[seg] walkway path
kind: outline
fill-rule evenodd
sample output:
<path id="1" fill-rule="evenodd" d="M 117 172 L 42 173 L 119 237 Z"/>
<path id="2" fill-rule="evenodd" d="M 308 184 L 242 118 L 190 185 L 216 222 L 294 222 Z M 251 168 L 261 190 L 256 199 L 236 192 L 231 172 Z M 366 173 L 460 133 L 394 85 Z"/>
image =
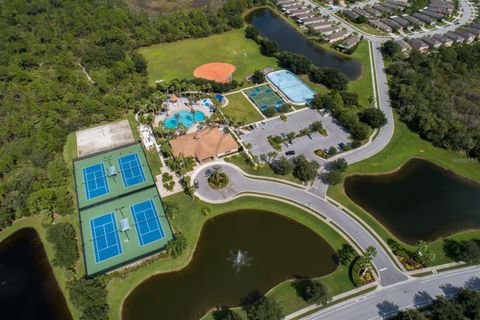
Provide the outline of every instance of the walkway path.
<path id="1" fill-rule="evenodd" d="M 197 194 L 203 200 L 209 202 L 218 203 L 230 201 L 235 197 L 247 193 L 254 193 L 273 196 L 286 199 L 304 206 L 308 207 L 338 227 L 359 246 L 364 250 L 369 246 L 375 246 L 378 253 L 374 261 L 374 265 L 380 273 L 380 285 L 386 286 L 400 282 L 409 279 L 406 275 L 398 269 L 388 254 L 371 233 L 366 230 L 363 226 L 349 215 L 323 199 L 311 193 L 299 188 L 285 184 L 276 182 L 249 178 L 245 177 L 239 168 L 230 164 L 219 162 L 200 168 L 193 173 L 192 178 L 197 178 L 199 183 Z M 207 179 L 210 173 L 211 168 L 215 164 L 221 166 L 221 170 L 227 174 L 230 179 L 230 183 L 225 189 L 219 190 L 213 190 L 208 185 Z"/>

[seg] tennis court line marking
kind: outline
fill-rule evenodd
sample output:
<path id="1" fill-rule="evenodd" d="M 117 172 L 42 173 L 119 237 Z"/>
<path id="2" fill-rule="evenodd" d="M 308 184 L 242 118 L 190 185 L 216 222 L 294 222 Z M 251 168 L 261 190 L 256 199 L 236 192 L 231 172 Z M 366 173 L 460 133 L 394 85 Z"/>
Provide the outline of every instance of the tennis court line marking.
<path id="1" fill-rule="evenodd" d="M 118 158 L 118 162 L 119 164 L 122 176 L 122 180 L 125 188 L 128 188 L 147 181 L 139 158 L 138 153 L 132 153 Z M 134 175 L 134 169 L 138 167 L 139 174 Z M 137 182 L 130 183 L 129 181 L 134 180 L 140 178 L 141 181 Z M 132 160 L 123 160 L 125 159 L 132 156 L 135 158 Z M 126 176 L 126 172 L 128 172 L 132 175 L 129 177 Z M 132 162 L 136 163 L 132 166 Z M 128 168 L 126 167 L 128 164 Z"/>
<path id="2" fill-rule="evenodd" d="M 104 166 L 102 161 L 93 165 L 86 167 L 84 167 L 82 171 L 83 173 L 84 184 L 85 186 L 86 200 L 91 200 L 91 199 L 106 195 L 110 193 L 108 182 L 105 175 L 105 171 Z M 101 188 L 104 189 L 104 193 L 97 195 L 92 196 L 91 194 Z M 96 166 L 100 166 L 101 169 L 86 173 L 88 169 Z M 101 179 L 104 184 L 99 189 L 97 180 Z M 90 189 L 88 182 L 94 182 L 95 188 Z M 88 177 L 92 175 L 92 173 L 94 177 L 92 180 L 88 180 Z M 101 173 L 101 177 L 97 177 L 97 173 Z"/>
<path id="3" fill-rule="evenodd" d="M 165 233 L 162 225 L 158 215 L 158 212 L 152 199 L 147 200 L 130 206 L 130 210 L 134 219 L 135 223 L 135 228 L 137 232 L 137 236 L 141 247 L 157 241 L 165 238 Z M 158 232 L 160 237 L 147 243 L 144 243 L 144 236 L 145 236 L 154 232 Z M 150 207 L 140 211 L 136 211 L 135 206 L 140 205 L 146 203 L 144 202 L 149 202 Z M 149 225 L 147 221 L 151 220 L 154 219 L 158 229 L 151 230 Z M 145 233 L 141 232 L 140 227 L 140 223 L 144 223 L 147 222 L 146 225 L 148 227 L 148 231 Z M 149 210 L 153 212 L 154 217 L 147 219 L 145 212 Z M 145 219 L 139 222 L 138 214 L 142 214 Z"/>
<path id="4" fill-rule="evenodd" d="M 93 245 L 95 260 L 95 264 L 101 263 L 115 257 L 123 254 L 123 250 L 120 239 L 118 234 L 118 230 L 116 225 L 116 221 L 114 217 L 114 212 L 112 212 L 90 219 L 91 232 L 94 240 Z M 102 249 L 98 249 L 97 238 L 95 229 L 102 226 L 104 235 L 105 241 L 108 245 L 105 228 L 105 224 L 112 224 L 114 228 L 115 241 L 116 241 L 115 245 L 108 246 Z M 111 248 L 116 246 L 117 250 L 117 254 L 109 257 L 105 259 L 99 260 L 100 252 Z M 110 221 L 106 223 L 96 226 L 94 221 L 99 218 L 106 216 L 107 214 L 110 218 Z"/>

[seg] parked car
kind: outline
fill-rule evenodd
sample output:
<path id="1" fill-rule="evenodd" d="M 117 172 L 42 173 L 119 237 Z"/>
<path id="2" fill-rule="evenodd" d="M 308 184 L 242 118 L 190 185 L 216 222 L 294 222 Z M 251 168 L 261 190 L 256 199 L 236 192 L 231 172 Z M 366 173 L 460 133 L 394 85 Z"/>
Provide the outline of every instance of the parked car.
<path id="1" fill-rule="evenodd" d="M 295 151 L 293 150 L 289 150 L 291 151 L 288 151 L 284 154 L 289 155 L 295 155 Z"/>
<path id="2" fill-rule="evenodd" d="M 199 187 L 199 183 L 198 179 L 194 179 L 194 184 L 195 188 L 198 188 Z"/>
<path id="3" fill-rule="evenodd" d="M 339 143 L 338 146 L 340 150 L 343 150 L 345 148 L 345 144 L 343 143 Z"/>
<path id="4" fill-rule="evenodd" d="M 310 140 L 314 140 L 314 138 L 309 132 L 307 135 Z"/>
<path id="5" fill-rule="evenodd" d="M 288 142 L 290 146 L 294 144 L 293 143 L 292 140 L 289 140 Z"/>

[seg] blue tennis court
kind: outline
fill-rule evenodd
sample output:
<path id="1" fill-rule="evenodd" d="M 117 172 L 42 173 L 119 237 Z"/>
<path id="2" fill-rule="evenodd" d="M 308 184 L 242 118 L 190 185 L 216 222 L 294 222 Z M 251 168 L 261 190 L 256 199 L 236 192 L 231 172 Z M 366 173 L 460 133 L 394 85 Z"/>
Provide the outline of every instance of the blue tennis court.
<path id="1" fill-rule="evenodd" d="M 131 211 L 134 218 L 137 233 L 140 244 L 142 246 L 163 238 L 165 236 L 154 204 L 151 199 L 131 206 Z"/>
<path id="2" fill-rule="evenodd" d="M 118 160 L 122 174 L 123 183 L 126 188 L 146 181 L 146 178 L 137 153 L 133 153 L 128 155 L 118 158 Z"/>
<path id="3" fill-rule="evenodd" d="M 97 164 L 83 168 L 83 175 L 86 193 L 87 200 L 107 194 L 109 191 L 108 183 L 106 177 L 103 163 L 99 163 Z"/>
<path id="4" fill-rule="evenodd" d="M 120 239 L 118 232 L 115 218 L 114 213 L 109 213 L 90 220 L 91 229 L 92 235 L 92 239 L 94 246 L 94 250 L 96 263 L 103 261 L 118 255 L 122 254 L 122 249 Z"/>

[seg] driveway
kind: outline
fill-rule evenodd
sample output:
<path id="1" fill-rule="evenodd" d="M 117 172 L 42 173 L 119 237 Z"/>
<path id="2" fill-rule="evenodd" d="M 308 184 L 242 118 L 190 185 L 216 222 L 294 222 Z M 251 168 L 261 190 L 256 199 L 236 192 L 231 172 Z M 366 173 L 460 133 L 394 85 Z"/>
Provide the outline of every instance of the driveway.
<path id="1" fill-rule="evenodd" d="M 312 123 L 318 121 L 322 122 L 323 126 L 327 131 L 328 135 L 327 137 L 321 135 L 317 133 L 312 134 L 313 140 L 306 136 L 298 138 L 292 140 L 294 145 L 287 147 L 282 143 L 282 149 L 279 153 L 284 155 L 286 151 L 294 150 L 297 155 L 302 154 L 310 159 L 314 159 L 321 163 L 326 161 L 314 154 L 314 150 L 328 148 L 334 145 L 337 149 L 340 143 L 349 144 L 349 133 L 345 131 L 342 127 L 335 123 L 331 116 L 324 117 L 316 110 L 306 108 L 287 115 L 287 122 L 277 118 L 258 123 L 258 127 L 252 131 L 241 136 L 243 141 L 252 145 L 250 152 L 255 155 L 266 154 L 275 150 L 268 141 L 267 137 L 271 135 L 280 135 L 281 133 L 298 132 L 306 128 Z"/>

